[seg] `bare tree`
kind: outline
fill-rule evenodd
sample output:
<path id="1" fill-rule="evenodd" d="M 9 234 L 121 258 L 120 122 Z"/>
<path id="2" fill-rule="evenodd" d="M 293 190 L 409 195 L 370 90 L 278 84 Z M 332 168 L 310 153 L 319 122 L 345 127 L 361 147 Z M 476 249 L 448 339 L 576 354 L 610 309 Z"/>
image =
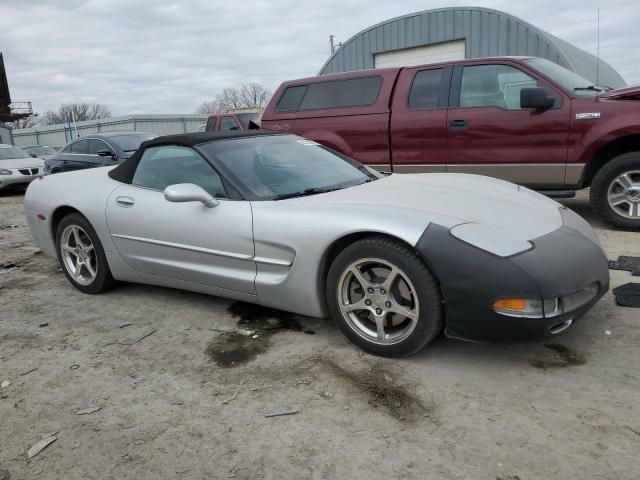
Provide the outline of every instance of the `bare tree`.
<path id="1" fill-rule="evenodd" d="M 207 115 L 211 114 L 220 113 L 221 111 L 220 106 L 216 100 L 206 101 L 199 105 L 196 110 L 196 114 L 203 114 Z"/>
<path id="2" fill-rule="evenodd" d="M 264 108 L 272 94 L 261 85 L 256 83 L 244 84 L 238 87 L 232 87 L 226 88 L 212 100 L 203 102 L 197 109 L 196 113 L 206 114 L 219 113 L 231 110 L 250 108 Z"/>
<path id="3" fill-rule="evenodd" d="M 240 96 L 241 102 L 249 108 L 264 108 L 272 94 L 262 86 L 256 83 L 248 83 L 250 84 L 245 84 L 240 87 Z"/>
<path id="4" fill-rule="evenodd" d="M 40 122 L 36 113 L 27 117 L 16 120 L 10 123 L 13 129 L 18 129 L 31 128 L 38 125 Z"/>
<path id="5" fill-rule="evenodd" d="M 243 104 L 241 92 L 241 88 L 235 88 L 232 87 L 223 89 L 222 94 L 218 95 L 216 99 L 220 105 L 223 110 L 232 110 L 242 108 L 248 108 L 249 106 Z"/>
<path id="6" fill-rule="evenodd" d="M 61 105 L 57 112 L 51 111 L 47 111 L 42 117 L 40 124 L 45 125 L 50 125 L 54 124 L 67 123 L 69 119 L 75 118 L 76 121 L 80 121 L 110 118 L 111 114 L 107 106 L 102 104 L 96 103 L 92 104 L 86 103 L 70 103 Z"/>

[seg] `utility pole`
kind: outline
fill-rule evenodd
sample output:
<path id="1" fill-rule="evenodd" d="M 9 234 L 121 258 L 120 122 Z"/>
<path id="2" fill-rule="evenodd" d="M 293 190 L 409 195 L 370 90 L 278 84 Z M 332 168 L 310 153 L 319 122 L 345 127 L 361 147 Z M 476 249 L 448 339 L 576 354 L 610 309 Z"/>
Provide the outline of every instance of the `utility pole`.
<path id="1" fill-rule="evenodd" d="M 600 12 L 598 7 L 597 12 L 597 53 L 596 58 L 597 56 L 596 71 L 596 85 L 599 85 L 599 74 L 600 52 Z"/>
<path id="2" fill-rule="evenodd" d="M 329 37 L 330 51 L 331 55 L 334 55 L 335 53 L 335 48 L 334 41 L 335 35 L 331 34 Z"/>

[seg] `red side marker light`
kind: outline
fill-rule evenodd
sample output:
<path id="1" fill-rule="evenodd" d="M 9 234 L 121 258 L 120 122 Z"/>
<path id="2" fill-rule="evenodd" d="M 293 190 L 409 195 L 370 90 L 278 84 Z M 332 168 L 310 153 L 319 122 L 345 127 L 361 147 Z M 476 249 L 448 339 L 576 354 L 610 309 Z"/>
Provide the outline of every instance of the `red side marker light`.
<path id="1" fill-rule="evenodd" d="M 42 220 L 46 220 L 46 219 L 45 215 L 39 213 L 39 214 L 36 215 L 37 219 Z"/>

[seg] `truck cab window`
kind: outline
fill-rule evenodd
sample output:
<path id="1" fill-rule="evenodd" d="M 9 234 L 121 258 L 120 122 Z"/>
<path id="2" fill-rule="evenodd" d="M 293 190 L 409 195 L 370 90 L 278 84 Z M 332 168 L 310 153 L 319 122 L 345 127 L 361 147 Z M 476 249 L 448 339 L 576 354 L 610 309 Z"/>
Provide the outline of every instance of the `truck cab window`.
<path id="1" fill-rule="evenodd" d="M 238 124 L 233 116 L 223 116 L 225 117 L 221 117 L 220 122 L 219 129 L 220 131 L 235 130 L 239 130 Z"/>
<path id="2" fill-rule="evenodd" d="M 524 88 L 538 87 L 538 82 L 534 78 L 515 68 L 505 65 L 476 65 L 463 68 L 460 96 L 460 107 L 496 107 L 508 110 L 520 110 L 520 90 Z"/>
<path id="3" fill-rule="evenodd" d="M 417 72 L 414 78 L 409 95 L 409 100 L 408 104 L 410 109 L 433 109 L 438 108 L 440 94 L 442 75 L 443 69 L 431 69 Z"/>

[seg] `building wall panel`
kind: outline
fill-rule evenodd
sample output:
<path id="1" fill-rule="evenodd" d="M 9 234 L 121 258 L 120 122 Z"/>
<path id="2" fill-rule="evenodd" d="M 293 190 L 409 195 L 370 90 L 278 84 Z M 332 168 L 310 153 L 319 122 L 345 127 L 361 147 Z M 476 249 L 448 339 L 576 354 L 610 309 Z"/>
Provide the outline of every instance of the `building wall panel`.
<path id="1" fill-rule="evenodd" d="M 594 82 L 596 60 L 594 56 L 524 21 L 503 12 L 479 7 L 454 7 L 424 11 L 388 20 L 364 30 L 345 42 L 321 69 L 320 74 L 324 74 L 374 68 L 375 54 L 457 40 L 466 40 L 466 58 L 513 55 L 530 56 L 541 56 L 572 70 Z M 610 65 L 600 60 L 599 81 L 615 88 L 625 85 L 624 79 Z"/>

